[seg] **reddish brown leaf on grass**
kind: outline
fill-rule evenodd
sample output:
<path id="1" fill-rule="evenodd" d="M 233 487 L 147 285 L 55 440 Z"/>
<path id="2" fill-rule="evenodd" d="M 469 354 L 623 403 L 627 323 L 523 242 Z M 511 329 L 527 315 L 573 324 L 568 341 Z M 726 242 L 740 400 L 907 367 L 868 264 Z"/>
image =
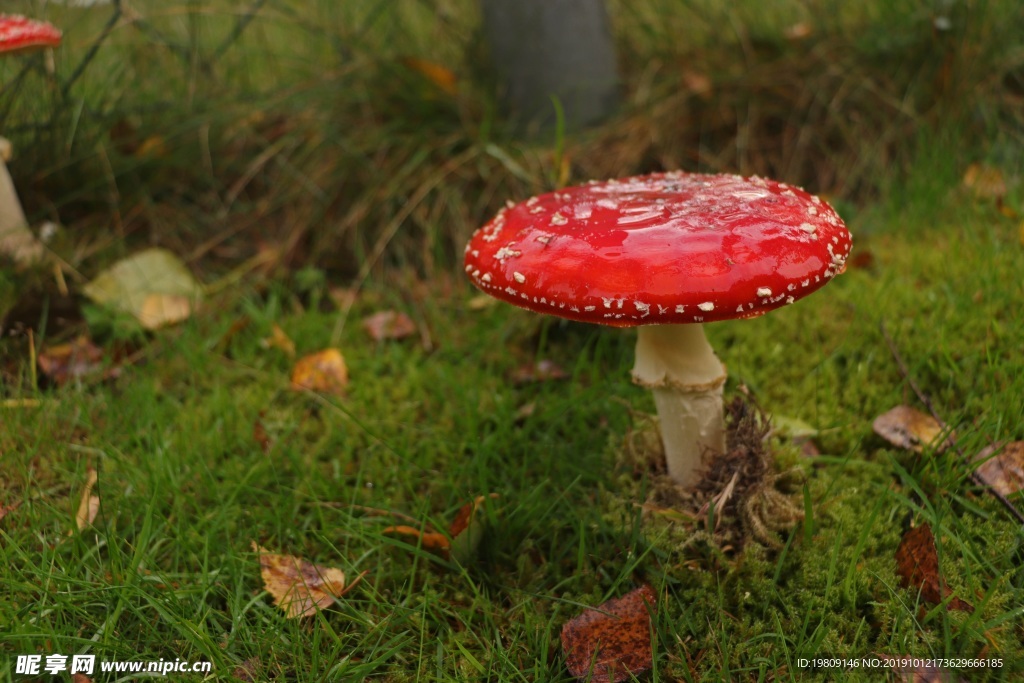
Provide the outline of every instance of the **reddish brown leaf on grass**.
<path id="1" fill-rule="evenodd" d="M 906 532 L 896 552 L 897 572 L 901 579 L 901 586 L 919 590 L 922 598 L 928 602 L 936 604 L 941 603 L 949 593 L 939 572 L 938 555 L 933 534 L 929 524 L 923 524 Z M 954 596 L 948 604 L 948 608 L 973 613 L 973 606 Z"/>
<path id="2" fill-rule="evenodd" d="M 947 435 L 940 443 L 938 438 L 946 432 L 945 426 L 930 416 L 908 406 L 900 405 L 877 417 L 873 423 L 873 431 L 897 447 L 920 453 L 929 444 L 939 451 L 943 450 L 952 444 L 952 434 Z"/>
<path id="3" fill-rule="evenodd" d="M 0 505 L 0 521 L 2 521 L 9 513 L 14 511 L 21 505 L 21 501 L 16 501 L 9 505 Z"/>
<path id="4" fill-rule="evenodd" d="M 1018 492 L 1024 487 L 1024 441 L 1018 441 L 1003 444 L 990 446 L 984 449 L 973 459 L 981 464 L 976 468 L 977 475 L 990 487 L 1004 496 L 1008 496 Z"/>
<path id="5" fill-rule="evenodd" d="M 852 258 L 848 259 L 848 264 L 854 269 L 870 269 L 874 267 L 875 262 L 875 258 L 872 251 L 869 249 L 860 248 L 852 254 Z"/>
<path id="6" fill-rule="evenodd" d="M 569 672 L 575 677 L 603 683 L 607 681 L 619 683 L 652 667 L 653 655 L 650 636 L 650 616 L 656 606 L 656 595 L 647 584 L 619 598 L 610 600 L 596 608 L 589 609 L 565 624 L 562 629 L 561 638 Z"/>
<path id="7" fill-rule="evenodd" d="M 523 384 L 565 379 L 569 376 L 562 368 L 552 361 L 546 359 L 521 366 L 514 371 L 511 378 L 515 384 Z"/>
<path id="8" fill-rule="evenodd" d="M 92 679 L 86 675 L 80 673 L 76 673 L 72 675 L 72 683 L 92 683 Z"/>
<path id="9" fill-rule="evenodd" d="M 37 361 L 41 372 L 57 384 L 62 385 L 70 380 L 83 377 L 98 371 L 102 367 L 103 350 L 96 346 L 86 336 L 80 336 L 72 342 L 49 347 L 39 354 Z"/>
<path id="10" fill-rule="evenodd" d="M 260 447 L 261 451 L 265 454 L 269 452 L 272 442 L 263 423 L 263 418 L 266 411 L 261 411 L 253 425 L 253 439 Z"/>
<path id="11" fill-rule="evenodd" d="M 381 341 L 389 339 L 400 339 L 414 334 L 417 329 L 414 322 L 409 317 L 403 313 L 392 310 L 386 310 L 371 315 L 365 318 L 362 323 L 363 327 L 375 341 Z"/>
<path id="12" fill-rule="evenodd" d="M 344 358 L 339 350 L 333 348 L 329 348 L 304 357 L 298 360 L 293 369 L 291 380 L 291 388 L 297 390 L 309 390 L 317 392 L 339 395 L 343 395 L 348 382 L 348 373 Z"/>
<path id="13" fill-rule="evenodd" d="M 261 574 L 266 589 L 274 599 L 274 603 L 284 611 L 289 619 L 314 615 L 318 609 L 323 609 L 345 594 L 354 584 L 346 586 L 344 573 L 339 569 L 313 564 L 294 556 L 273 554 L 253 542 L 252 549 L 259 554 Z"/>
<path id="14" fill-rule="evenodd" d="M 262 663 L 259 657 L 252 657 L 245 660 L 233 669 L 233 677 L 246 683 L 254 683 L 260 679 L 260 674 L 262 667 Z"/>

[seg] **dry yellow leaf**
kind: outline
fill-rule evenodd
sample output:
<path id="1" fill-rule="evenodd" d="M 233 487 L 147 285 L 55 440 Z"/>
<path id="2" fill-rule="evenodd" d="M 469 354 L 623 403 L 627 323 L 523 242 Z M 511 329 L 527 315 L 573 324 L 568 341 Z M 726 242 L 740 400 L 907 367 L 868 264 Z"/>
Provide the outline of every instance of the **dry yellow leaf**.
<path id="1" fill-rule="evenodd" d="M 471 298 L 468 303 L 469 310 L 479 311 L 494 306 L 497 302 L 497 300 L 489 295 L 485 294 L 480 294 Z"/>
<path id="2" fill-rule="evenodd" d="M 999 493 L 1005 496 L 1013 495 L 1024 489 L 1024 440 L 990 446 L 984 449 L 975 456 L 974 461 L 982 464 L 977 465 L 976 472 L 983 481 Z"/>
<path id="3" fill-rule="evenodd" d="M 272 554 L 264 548 L 253 542 L 252 549 L 259 554 L 262 580 L 266 589 L 274 599 L 274 604 L 281 608 L 290 619 L 314 615 L 318 610 L 326 607 L 342 596 L 352 586 L 346 587 L 344 574 L 341 570 L 314 564 L 293 556 Z"/>
<path id="4" fill-rule="evenodd" d="M 291 387 L 296 390 L 309 390 L 324 393 L 342 395 L 348 383 L 348 373 L 344 358 L 339 350 L 334 348 L 329 348 L 304 357 L 296 361 L 291 378 Z"/>
<path id="5" fill-rule="evenodd" d="M 176 324 L 188 319 L 192 313 L 192 300 L 187 296 L 164 294 L 150 294 L 145 297 L 137 314 L 138 319 L 144 328 L 151 330 L 155 330 L 165 326 Z"/>
<path id="6" fill-rule="evenodd" d="M 431 61 L 413 57 L 404 57 L 399 60 L 408 68 L 420 74 L 444 92 L 452 96 L 456 95 L 458 90 L 457 77 L 450 69 Z"/>
<path id="7" fill-rule="evenodd" d="M 296 352 L 295 344 L 279 325 L 274 324 L 271 331 L 271 335 L 261 340 L 261 345 L 265 348 L 275 348 L 280 350 L 290 357 L 294 356 Z"/>
<path id="8" fill-rule="evenodd" d="M 136 317 L 144 327 L 152 329 L 184 320 L 194 311 L 202 296 L 202 287 L 192 276 L 182 261 L 168 250 L 153 248 L 133 255 L 116 263 L 84 286 L 83 291 L 89 298 L 100 304 Z"/>
<path id="9" fill-rule="evenodd" d="M 76 528 L 80 531 L 92 524 L 98 514 L 100 503 L 100 498 L 92 493 L 94 487 L 98 479 L 98 475 L 95 469 L 90 467 L 87 471 L 87 479 L 76 515 Z"/>
<path id="10" fill-rule="evenodd" d="M 1001 200 L 1007 194 L 1007 186 L 1002 171 L 995 167 L 975 163 L 969 165 L 965 172 L 963 179 L 963 185 L 973 191 L 976 197 L 980 198 Z"/>
<path id="11" fill-rule="evenodd" d="M 908 406 L 900 405 L 877 417 L 873 423 L 873 430 L 895 446 L 921 453 L 925 447 L 930 445 L 937 451 L 942 451 L 951 444 L 952 434 L 950 433 L 939 443 L 938 438 L 947 431 L 945 426 L 932 417 Z"/>

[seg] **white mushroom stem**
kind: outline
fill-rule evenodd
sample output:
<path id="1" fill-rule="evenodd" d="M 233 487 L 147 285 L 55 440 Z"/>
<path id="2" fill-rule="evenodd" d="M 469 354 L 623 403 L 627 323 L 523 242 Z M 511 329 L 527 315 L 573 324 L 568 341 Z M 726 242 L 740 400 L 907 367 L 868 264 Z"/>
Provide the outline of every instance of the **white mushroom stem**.
<path id="1" fill-rule="evenodd" d="M 724 453 L 726 447 L 722 395 L 727 372 L 708 343 L 701 324 L 682 324 L 678 325 L 646 325 L 639 328 L 633 377 L 635 383 L 650 388 L 654 395 L 669 474 L 679 485 L 691 486 L 698 481 L 704 456 Z"/>
<path id="2" fill-rule="evenodd" d="M 10 143 L 5 139 L 0 137 L 0 254 L 12 258 L 17 264 L 26 264 L 39 260 L 43 255 L 43 246 L 31 232 L 11 178 L 4 163 L 10 156 Z"/>

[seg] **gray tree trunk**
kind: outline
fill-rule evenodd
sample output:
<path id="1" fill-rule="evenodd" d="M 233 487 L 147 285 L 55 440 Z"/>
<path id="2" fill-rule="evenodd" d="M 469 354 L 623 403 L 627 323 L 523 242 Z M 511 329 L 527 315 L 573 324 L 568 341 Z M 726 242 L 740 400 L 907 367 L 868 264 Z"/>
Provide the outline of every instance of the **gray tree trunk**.
<path id="1" fill-rule="evenodd" d="M 492 64 L 500 81 L 502 95 L 512 119 L 526 129 L 548 129 L 556 122 L 556 110 L 551 98 L 556 98 L 563 108 L 568 127 L 580 127 L 597 122 L 613 113 L 618 101 L 618 73 L 608 14 L 603 0 L 482 0 L 484 35 L 489 47 Z"/>

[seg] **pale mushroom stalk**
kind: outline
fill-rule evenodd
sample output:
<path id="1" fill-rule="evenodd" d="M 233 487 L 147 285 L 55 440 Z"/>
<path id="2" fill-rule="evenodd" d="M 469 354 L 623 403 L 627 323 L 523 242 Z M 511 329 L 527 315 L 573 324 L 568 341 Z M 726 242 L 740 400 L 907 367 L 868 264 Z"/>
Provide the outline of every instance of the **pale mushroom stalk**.
<path id="1" fill-rule="evenodd" d="M 10 145 L 4 138 L 0 138 L 0 253 L 9 256 L 17 263 L 31 263 L 41 258 L 43 254 L 43 246 L 30 230 L 23 210 L 5 162 L 9 156 Z"/>
<path id="2" fill-rule="evenodd" d="M 659 419 L 668 472 L 672 479 L 685 487 L 698 482 L 705 453 L 713 456 L 724 453 L 726 448 L 723 412 L 723 389 L 726 378 L 726 370 L 707 341 L 702 323 L 676 325 L 648 325 L 639 327 L 632 381 L 652 390 Z"/>

